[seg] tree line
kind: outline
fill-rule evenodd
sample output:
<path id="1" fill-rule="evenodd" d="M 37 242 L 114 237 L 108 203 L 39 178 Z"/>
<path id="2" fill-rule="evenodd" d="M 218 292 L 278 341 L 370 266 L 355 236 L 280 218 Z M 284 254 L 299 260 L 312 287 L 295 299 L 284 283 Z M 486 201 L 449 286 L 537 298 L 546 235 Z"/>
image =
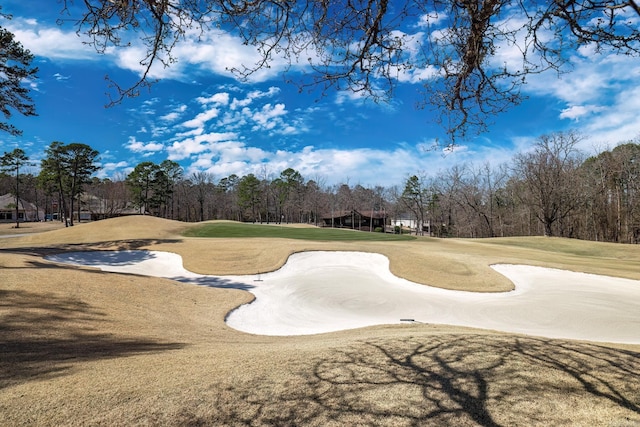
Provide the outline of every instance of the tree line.
<path id="1" fill-rule="evenodd" d="M 31 165 L 23 150 L 17 149 L 1 157 L 0 194 L 11 193 L 42 208 L 48 218 L 55 216 L 71 225 L 82 218 L 81 212 L 90 212 L 94 219 L 129 214 L 146 214 L 188 222 L 222 219 L 267 223 L 305 223 L 321 225 L 324 218 L 338 217 L 354 211 L 370 215 L 384 216 L 387 220 L 409 215 L 416 221 L 413 232 L 440 237 L 500 237 L 534 235 L 558 236 L 590 240 L 633 243 L 640 241 L 640 143 L 632 141 L 588 157 L 576 147 L 582 138 L 577 133 L 569 132 L 541 136 L 530 150 L 516 154 L 507 165 L 455 165 L 436 174 L 423 173 L 410 176 L 401 185 L 367 187 L 359 184 L 326 185 L 324 178 L 307 179 L 291 167 L 274 176 L 267 173 L 217 178 L 204 171 L 186 176 L 178 163 L 166 160 L 158 164 L 148 161 L 140 163 L 126 176 L 107 179 L 96 178 L 98 152 L 85 144 L 53 142 L 48 148 L 37 177 L 23 171 Z"/>
<path id="2" fill-rule="evenodd" d="M 588 240 L 631 243 L 640 241 L 640 146 L 637 142 L 629 142 L 589 157 L 576 148 L 581 138 L 578 134 L 570 132 L 541 136 L 529 151 L 517 154 L 508 165 L 454 166 L 442 174 L 431 178 L 415 176 L 408 179 L 400 198 L 401 203 L 412 211 L 422 224 L 429 224 L 428 231 L 437 236 L 474 237 L 498 237 L 538 235 L 567 237 Z"/>

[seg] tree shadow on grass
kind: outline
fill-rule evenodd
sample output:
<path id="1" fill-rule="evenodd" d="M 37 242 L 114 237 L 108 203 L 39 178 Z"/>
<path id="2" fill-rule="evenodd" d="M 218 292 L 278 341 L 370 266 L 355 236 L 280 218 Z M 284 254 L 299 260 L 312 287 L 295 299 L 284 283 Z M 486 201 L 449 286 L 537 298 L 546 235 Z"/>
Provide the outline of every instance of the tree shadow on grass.
<path id="1" fill-rule="evenodd" d="M 156 259 L 157 255 L 149 250 L 139 249 L 137 250 L 98 250 L 72 251 L 46 256 L 45 259 L 58 263 L 90 267 L 106 265 L 115 267 L 119 267 L 135 265 L 145 261 Z"/>
<path id="2" fill-rule="evenodd" d="M 237 281 L 221 276 L 208 276 L 204 275 L 201 277 L 184 277 L 180 276 L 168 277 L 172 280 L 183 283 L 220 289 L 231 289 L 248 291 L 256 286 L 246 282 Z"/>
<path id="3" fill-rule="evenodd" d="M 74 268 L 80 267 L 107 266 L 117 268 L 138 265 L 143 262 L 157 258 L 156 253 L 146 250 L 108 251 L 102 250 L 90 250 L 92 251 L 70 252 L 47 256 L 46 259 L 57 263 L 56 267 L 67 266 Z M 173 276 L 169 275 L 158 276 L 154 272 L 151 276 L 164 278 L 183 283 L 222 289 L 226 289 L 249 290 L 255 287 L 252 283 L 237 281 L 227 277 L 210 275 L 183 275 Z M 48 264 L 40 263 L 36 261 L 31 261 L 29 266 L 34 267 L 50 266 Z M 144 271 L 134 273 L 125 271 L 114 271 L 123 274 L 138 274 L 146 276 Z"/>
<path id="4" fill-rule="evenodd" d="M 17 290 L 0 290 L 0 389 L 11 385 L 63 375 L 79 362 L 129 356 L 139 354 L 179 349 L 185 346 L 180 343 L 168 343 L 142 338 L 124 338 L 109 334 L 95 332 L 99 327 L 98 323 L 106 321 L 105 314 L 81 300 Z"/>
<path id="5" fill-rule="evenodd" d="M 29 260 L 21 267 L 3 267 L 6 268 L 50 268 L 76 270 L 105 265 L 116 267 L 135 266 L 144 261 L 152 260 L 157 257 L 153 252 L 145 249 L 131 250 L 98 250 L 93 249 L 82 251 L 71 251 L 67 252 L 59 251 L 42 252 L 40 256 L 44 256 L 47 261 Z M 247 277 L 247 281 L 237 281 L 224 276 L 205 275 L 185 276 L 158 276 L 144 274 L 144 271 L 137 272 L 115 271 L 106 271 L 107 275 L 113 273 L 139 275 L 146 277 L 160 277 L 183 283 L 222 289 L 234 289 L 247 291 L 255 287 Z"/>
<path id="6" fill-rule="evenodd" d="M 29 261 L 29 267 L 49 267 L 53 265 L 57 268 L 79 268 L 101 266 L 106 266 L 118 268 L 138 265 L 144 261 L 152 260 L 157 257 L 153 252 L 145 250 L 117 251 L 98 251 L 70 252 L 47 256 L 46 260 L 55 262 L 57 264 L 47 264 L 36 261 Z M 175 276 L 167 275 L 158 276 L 156 272 L 147 276 L 144 271 L 135 272 L 112 270 L 106 269 L 105 271 L 123 274 L 132 274 L 153 277 L 160 277 L 183 283 L 222 289 L 235 289 L 248 291 L 256 286 L 247 282 L 237 281 L 224 276 L 204 275 L 179 275 Z"/>
<path id="7" fill-rule="evenodd" d="M 216 413 L 212 415 L 182 414 L 184 424 L 287 425 L 382 425 L 407 426 L 438 425 L 475 426 L 526 425 L 595 425 L 606 421 L 616 425 L 633 425 L 640 420 L 640 353 L 565 341 L 511 336 L 440 335 L 406 339 L 372 340 L 334 351 L 309 362 L 299 362 L 291 367 L 296 376 L 283 385 L 273 378 L 262 378 L 247 384 L 219 384 L 220 392 L 215 400 Z"/>
<path id="8" fill-rule="evenodd" d="M 111 250 L 115 251 L 136 250 L 162 244 L 173 244 L 183 242 L 179 239 L 130 239 L 128 240 L 117 240 L 87 243 L 62 244 L 39 247 L 28 247 L 6 248 L 0 249 L 0 253 L 3 252 L 32 255 L 37 256 L 45 256 L 65 252 L 97 251 L 102 250 Z"/>

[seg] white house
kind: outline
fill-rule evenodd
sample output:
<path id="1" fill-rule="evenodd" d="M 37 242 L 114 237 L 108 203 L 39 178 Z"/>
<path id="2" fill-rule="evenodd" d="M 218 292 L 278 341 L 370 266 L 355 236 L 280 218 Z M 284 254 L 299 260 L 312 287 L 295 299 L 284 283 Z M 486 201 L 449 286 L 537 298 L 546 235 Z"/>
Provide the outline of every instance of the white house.
<path id="1" fill-rule="evenodd" d="M 38 221 L 43 217 L 34 204 L 21 199 L 18 201 L 17 218 L 16 217 L 16 199 L 14 195 L 8 194 L 0 196 L 0 222 L 15 222 Z"/>
<path id="2" fill-rule="evenodd" d="M 419 234 L 420 222 L 416 219 L 414 214 L 408 213 L 403 213 L 391 219 L 391 226 L 392 228 L 396 226 L 402 227 L 404 230 L 409 229 L 413 233 Z M 429 234 L 431 231 L 430 220 L 426 220 L 422 225 L 422 232 Z"/>
<path id="3" fill-rule="evenodd" d="M 407 228 L 415 231 L 418 225 L 418 221 L 416 220 L 414 215 L 406 213 L 404 213 L 392 218 L 391 219 L 391 226 L 393 227 L 398 226 L 403 228 Z"/>

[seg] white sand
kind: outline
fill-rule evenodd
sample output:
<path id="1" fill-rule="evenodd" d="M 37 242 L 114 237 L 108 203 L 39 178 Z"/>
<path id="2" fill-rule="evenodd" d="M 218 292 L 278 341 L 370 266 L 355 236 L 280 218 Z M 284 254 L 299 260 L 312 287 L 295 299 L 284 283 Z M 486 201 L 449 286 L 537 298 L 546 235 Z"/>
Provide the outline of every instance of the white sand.
<path id="1" fill-rule="evenodd" d="M 402 319 L 413 319 L 417 322 L 466 326 L 549 337 L 640 344 L 640 281 L 630 280 L 521 265 L 494 265 L 494 269 L 515 283 L 515 291 L 503 293 L 477 293 L 446 290 L 414 283 L 390 274 L 388 259 L 382 255 L 356 252 L 306 252 L 292 255 L 284 267 L 277 271 L 256 276 L 203 276 L 184 270 L 180 256 L 172 253 L 149 251 L 113 251 L 59 254 L 47 258 L 52 261 L 97 267 L 103 270 L 168 278 L 183 282 L 216 287 L 243 289 L 255 294 L 256 300 L 229 313 L 226 324 L 240 331 L 266 335 L 296 335 L 320 333 L 374 325 L 402 323 Z"/>

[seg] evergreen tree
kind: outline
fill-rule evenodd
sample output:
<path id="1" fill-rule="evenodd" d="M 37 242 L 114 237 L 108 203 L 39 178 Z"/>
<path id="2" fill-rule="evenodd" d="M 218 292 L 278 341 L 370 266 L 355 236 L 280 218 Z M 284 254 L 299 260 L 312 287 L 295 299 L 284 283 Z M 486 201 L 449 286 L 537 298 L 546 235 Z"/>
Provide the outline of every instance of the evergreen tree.
<path id="1" fill-rule="evenodd" d="M 20 168 L 23 166 L 28 164 L 29 159 L 21 148 L 15 148 L 12 152 L 6 153 L 0 158 L 0 166 L 3 171 L 15 173 L 15 192 L 14 190 L 15 200 L 16 228 L 19 228 L 19 215 L 20 193 Z"/>
<path id="2" fill-rule="evenodd" d="M 65 225 L 70 226 L 74 225 L 73 217 L 75 202 L 76 198 L 82 193 L 84 184 L 88 183 L 92 174 L 96 172 L 98 168 L 95 163 L 99 153 L 86 144 L 78 143 L 73 143 L 66 145 L 57 141 L 52 143 L 46 151 L 47 156 L 42 162 L 42 176 L 55 181 L 57 185 L 62 207 Z"/>
<path id="3" fill-rule="evenodd" d="M 6 120 L 10 119 L 14 110 L 25 116 L 36 116 L 35 107 L 29 95 L 29 89 L 23 84 L 35 78 L 38 69 L 31 66 L 33 55 L 20 44 L 8 30 L 0 26 L 0 110 Z M 0 121 L 0 131 L 7 132 L 12 135 L 21 135 L 21 131 L 6 121 Z M 9 18 L 11 17 L 0 12 L 0 17 Z"/>

